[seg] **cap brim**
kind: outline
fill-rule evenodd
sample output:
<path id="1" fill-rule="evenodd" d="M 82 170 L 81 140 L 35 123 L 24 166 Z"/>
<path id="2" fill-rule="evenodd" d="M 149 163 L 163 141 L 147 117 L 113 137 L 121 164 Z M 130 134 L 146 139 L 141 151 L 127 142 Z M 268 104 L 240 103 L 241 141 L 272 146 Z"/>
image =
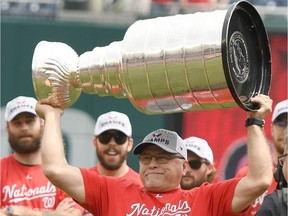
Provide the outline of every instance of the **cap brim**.
<path id="1" fill-rule="evenodd" d="M 278 115 L 273 116 L 272 122 L 273 122 L 281 115 L 285 113 L 287 113 L 287 109 L 284 109 L 278 113 L 276 114 Z"/>
<path id="2" fill-rule="evenodd" d="M 190 149 L 189 147 L 188 149 L 186 145 L 187 151 L 189 151 L 201 158 L 206 160 L 210 162 L 211 163 L 213 163 L 213 159 L 211 159 L 208 157 L 204 155 L 199 151 Z"/>
<path id="3" fill-rule="evenodd" d="M 164 146 L 158 143 L 148 142 L 143 142 L 141 143 L 140 143 L 136 146 L 135 147 L 133 151 L 134 156 L 135 155 L 137 155 L 141 154 L 141 153 L 148 145 L 149 144 L 155 145 L 166 151 L 170 153 L 178 153 L 178 152 L 172 149 L 167 147 L 168 146 Z"/>
<path id="4" fill-rule="evenodd" d="M 30 113 L 36 116 L 37 116 L 36 112 L 34 112 L 30 110 L 29 111 L 25 110 L 21 110 L 20 112 L 16 112 L 12 114 L 8 117 L 7 117 L 6 121 L 10 122 L 12 120 L 18 115 L 24 113 Z"/>
<path id="5" fill-rule="evenodd" d="M 124 127 L 119 127 L 115 126 L 111 127 L 112 126 L 106 127 L 105 126 L 103 127 L 94 134 L 97 136 L 104 132 L 108 130 L 117 130 L 123 132 L 125 135 L 130 136 L 132 135 L 126 132 L 128 131 L 126 131 L 122 128 Z"/>
<path id="6" fill-rule="evenodd" d="M 186 147 L 187 149 L 187 151 L 189 151 L 201 158 L 206 158 L 199 152 Z"/>

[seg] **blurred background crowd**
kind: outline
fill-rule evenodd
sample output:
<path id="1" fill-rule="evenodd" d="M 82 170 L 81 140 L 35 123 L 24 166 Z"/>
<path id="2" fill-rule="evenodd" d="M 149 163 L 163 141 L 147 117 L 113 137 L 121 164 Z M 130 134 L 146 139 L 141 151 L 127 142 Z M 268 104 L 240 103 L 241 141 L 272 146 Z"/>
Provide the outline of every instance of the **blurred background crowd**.
<path id="1" fill-rule="evenodd" d="M 182 13 L 189 13 L 197 11 L 203 11 L 212 10 L 225 7 L 230 4 L 235 2 L 238 0 L 1 0 L 1 15 L 10 15 L 41 16 L 53 18 L 54 17 L 66 17 L 82 19 L 90 13 L 93 14 L 103 14 L 101 15 L 109 14 L 113 20 L 113 15 L 118 14 L 136 18 L 143 17 L 153 17 L 165 15 L 172 15 Z M 254 6 L 264 6 L 269 8 L 282 7 L 286 10 L 287 4 L 287 0 L 249 0 Z M 105 16 L 105 19 L 109 19 L 109 16 Z M 76 12 L 82 12 L 82 15 L 78 13 Z"/>

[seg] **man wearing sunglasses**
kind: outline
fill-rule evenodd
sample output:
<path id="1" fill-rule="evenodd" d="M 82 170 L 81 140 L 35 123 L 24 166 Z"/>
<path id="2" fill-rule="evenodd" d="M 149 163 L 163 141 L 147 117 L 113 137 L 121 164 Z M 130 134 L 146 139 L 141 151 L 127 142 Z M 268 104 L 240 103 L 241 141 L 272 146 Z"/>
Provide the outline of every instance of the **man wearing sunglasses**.
<path id="1" fill-rule="evenodd" d="M 199 187 L 202 183 L 206 182 L 211 183 L 213 182 L 216 176 L 216 169 L 213 163 L 213 154 L 211 149 L 206 140 L 196 137 L 192 136 L 183 140 L 187 149 L 188 165 L 186 174 L 182 177 L 181 184 L 181 189 L 189 190 L 195 187 Z"/>
<path id="2" fill-rule="evenodd" d="M 282 155 L 284 151 L 285 141 L 285 133 L 287 129 L 287 123 L 288 103 L 288 99 L 286 99 L 276 104 L 272 116 L 271 131 L 272 139 L 274 147 L 274 154 L 272 155 L 274 168 L 275 169 L 277 164 L 278 156 Z M 273 179 L 271 184 L 267 191 L 266 191 L 253 202 L 249 208 L 246 213 L 246 216 L 251 216 L 255 215 L 258 210 L 263 202 L 265 196 L 268 194 L 272 193 L 275 189 L 277 185 L 277 182 Z M 243 177 L 247 175 L 248 170 L 248 166 L 246 166 L 241 169 L 240 169 L 236 175 L 236 177 Z"/>
<path id="3" fill-rule="evenodd" d="M 127 158 L 129 153 L 133 147 L 132 128 L 129 118 L 126 114 L 115 111 L 110 111 L 99 116 L 95 124 L 93 144 L 95 148 L 98 161 L 98 163 L 93 167 L 89 169 L 99 174 L 105 176 L 109 176 L 123 178 L 127 179 L 138 184 L 142 185 L 140 178 L 138 173 L 128 166 L 127 162 Z M 90 213 L 86 211 L 84 215 L 86 216 L 90 215 Z"/>
<path id="4" fill-rule="evenodd" d="M 96 122 L 94 132 L 95 136 L 93 140 L 93 144 L 96 150 L 96 154 L 99 161 L 96 166 L 92 167 L 91 170 L 95 171 L 100 175 L 126 178 L 137 183 L 141 184 L 140 175 L 127 165 L 127 161 L 128 153 L 132 150 L 133 146 L 132 129 L 130 121 L 127 115 L 123 113 L 118 112 L 114 111 L 110 111 L 99 116 Z"/>
<path id="5" fill-rule="evenodd" d="M 278 156 L 278 161 L 277 168 L 274 174 L 274 178 L 278 183 L 277 188 L 271 193 L 266 196 L 263 202 L 256 215 L 257 216 L 287 216 L 288 194 L 287 182 L 288 178 L 288 132 L 286 127 L 286 143 L 285 145 L 283 154 Z"/>
<path id="6" fill-rule="evenodd" d="M 180 186 L 181 178 L 186 172 L 188 164 L 187 157 L 187 150 L 182 139 L 176 132 L 160 129 L 150 133 L 134 148 L 133 153 L 139 157 L 139 173 L 143 186 L 124 179 L 98 175 L 89 169 L 80 168 L 69 165 L 65 157 L 62 137 L 60 128 L 62 109 L 38 102 L 36 106 L 37 114 L 45 120 L 41 151 L 44 174 L 56 185 L 72 197 L 76 201 L 94 215 L 109 216 L 164 215 L 223 216 L 238 215 L 247 208 L 252 201 L 266 190 L 271 183 L 272 175 L 272 160 L 270 156 L 269 147 L 263 131 L 264 119 L 272 110 L 272 100 L 267 95 L 259 95 L 251 99 L 251 102 L 259 104 L 259 109 L 248 113 L 248 118 L 245 125 L 248 132 L 248 142 L 247 147 L 248 151 L 249 171 L 246 177 L 231 179 L 218 183 L 200 186 L 191 190 L 182 190 Z"/>
<path id="7" fill-rule="evenodd" d="M 271 133 L 274 146 L 275 150 L 274 158 L 274 163 L 277 164 L 277 160 L 278 156 L 282 155 L 284 151 L 285 141 L 285 135 L 287 128 L 287 123 L 288 103 L 288 99 L 286 99 L 276 104 L 272 117 Z"/>

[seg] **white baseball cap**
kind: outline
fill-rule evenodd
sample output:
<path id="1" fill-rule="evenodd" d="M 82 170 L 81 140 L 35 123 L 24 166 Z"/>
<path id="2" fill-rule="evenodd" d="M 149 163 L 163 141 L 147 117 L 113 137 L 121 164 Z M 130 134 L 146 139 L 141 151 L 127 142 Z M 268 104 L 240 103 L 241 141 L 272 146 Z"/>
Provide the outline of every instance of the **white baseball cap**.
<path id="1" fill-rule="evenodd" d="M 272 117 L 272 122 L 274 122 L 276 118 L 280 115 L 284 113 L 288 113 L 288 99 L 287 99 L 283 101 L 282 101 L 277 104 L 276 105 L 273 112 Z"/>
<path id="2" fill-rule="evenodd" d="M 136 155 L 140 154 L 142 151 L 147 145 L 148 144 L 152 144 L 156 145 L 166 151 L 170 153 L 178 153 L 182 155 L 186 160 L 187 158 L 187 150 L 184 143 L 182 139 L 176 132 L 167 130 L 165 129 L 159 129 L 150 133 L 145 137 L 141 143 L 140 143 L 134 148 L 133 153 Z"/>
<path id="3" fill-rule="evenodd" d="M 213 153 L 207 141 L 198 137 L 195 137 L 194 136 L 184 139 L 184 142 L 187 149 L 188 150 L 194 153 L 200 157 L 207 160 L 211 163 L 213 163 Z"/>
<path id="4" fill-rule="evenodd" d="M 36 103 L 37 105 L 37 101 L 35 98 L 31 97 L 21 96 L 19 96 L 14 99 L 8 102 L 6 106 L 5 115 L 5 119 L 8 123 L 9 122 L 19 114 L 25 112 L 27 112 L 37 115 L 35 109 Z"/>
<path id="5" fill-rule="evenodd" d="M 131 136 L 132 134 L 132 129 L 131 124 L 129 120 L 128 116 L 123 113 L 122 113 L 115 111 L 110 111 L 99 116 L 97 120 L 95 125 L 94 134 L 97 136 L 105 131 L 110 130 L 118 130 L 124 133 L 128 136 Z"/>

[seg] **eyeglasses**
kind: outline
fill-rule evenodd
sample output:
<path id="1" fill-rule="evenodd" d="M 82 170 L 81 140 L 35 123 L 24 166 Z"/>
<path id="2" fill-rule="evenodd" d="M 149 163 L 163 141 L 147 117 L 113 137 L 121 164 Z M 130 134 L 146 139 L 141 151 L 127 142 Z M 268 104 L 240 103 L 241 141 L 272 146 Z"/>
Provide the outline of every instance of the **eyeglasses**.
<path id="1" fill-rule="evenodd" d="M 274 122 L 274 125 L 278 126 L 277 127 L 285 129 L 287 126 L 287 121 L 283 120 L 278 120 Z"/>
<path id="2" fill-rule="evenodd" d="M 209 164 L 209 162 L 205 160 L 189 160 L 188 162 L 190 167 L 193 169 L 198 170 L 201 166 L 203 163 Z"/>
<path id="3" fill-rule="evenodd" d="M 287 152 L 286 154 L 285 154 L 278 156 L 278 162 L 282 167 L 284 164 L 284 160 L 286 156 L 287 158 L 288 154 Z"/>
<path id="4" fill-rule="evenodd" d="M 177 155 L 155 155 L 157 156 L 148 155 L 144 154 L 146 155 L 138 155 L 139 160 L 141 164 L 147 165 L 151 163 L 152 158 L 155 158 L 155 161 L 159 164 L 165 164 L 169 162 L 171 160 L 176 158 L 181 159 L 185 159 L 184 157 Z"/>
<path id="5" fill-rule="evenodd" d="M 105 145 L 109 143 L 113 137 L 115 141 L 118 145 L 121 145 L 125 143 L 128 137 L 128 136 L 123 133 L 119 131 L 119 132 L 112 133 L 110 132 L 104 132 L 99 135 L 98 136 L 99 141 L 103 144 Z"/>

